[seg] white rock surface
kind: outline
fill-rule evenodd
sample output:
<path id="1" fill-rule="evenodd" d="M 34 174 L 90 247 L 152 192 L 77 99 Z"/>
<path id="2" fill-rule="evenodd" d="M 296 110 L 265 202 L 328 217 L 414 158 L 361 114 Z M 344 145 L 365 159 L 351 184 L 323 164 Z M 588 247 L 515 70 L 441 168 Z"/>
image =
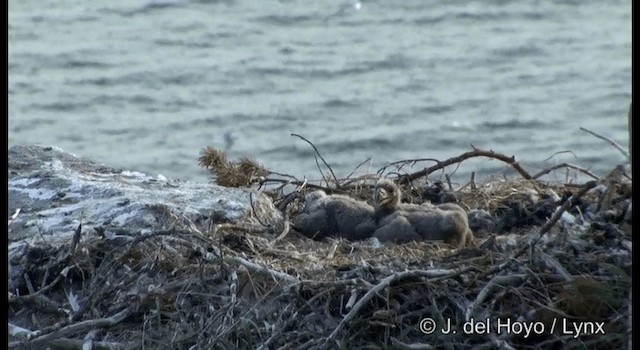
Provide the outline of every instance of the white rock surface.
<path id="1" fill-rule="evenodd" d="M 249 189 L 228 188 L 206 183 L 179 182 L 151 176 L 139 172 L 116 169 L 67 153 L 58 148 L 38 145 L 23 145 L 10 148 L 8 154 L 8 219 L 20 208 L 19 214 L 9 222 L 9 250 L 18 243 L 44 240 L 48 243 L 68 242 L 81 221 L 83 234 L 95 234 L 95 227 L 105 228 L 105 232 L 126 232 L 136 234 L 168 229 L 177 221 L 188 221 L 205 230 L 209 223 L 237 222 L 252 217 L 251 199 L 261 221 L 276 225 L 282 222 L 282 216 L 267 196 Z"/>

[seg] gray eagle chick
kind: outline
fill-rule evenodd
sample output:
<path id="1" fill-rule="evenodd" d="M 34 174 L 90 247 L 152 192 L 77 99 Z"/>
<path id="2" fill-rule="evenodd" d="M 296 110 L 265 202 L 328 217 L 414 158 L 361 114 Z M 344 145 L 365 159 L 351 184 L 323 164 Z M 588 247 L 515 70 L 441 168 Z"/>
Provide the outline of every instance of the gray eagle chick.
<path id="1" fill-rule="evenodd" d="M 303 210 L 294 221 L 293 225 L 296 230 L 308 237 L 318 240 L 331 236 L 342 237 L 351 240 L 357 240 L 369 238 L 370 234 L 367 230 L 356 230 L 357 227 L 371 218 L 374 212 L 373 207 L 366 203 L 344 195 L 327 195 L 324 191 L 318 190 L 310 193 L 305 197 L 305 206 Z"/>
<path id="2" fill-rule="evenodd" d="M 391 241 L 399 243 L 414 240 L 443 241 L 457 247 L 462 247 L 473 242 L 473 235 L 468 225 L 467 215 L 463 208 L 453 203 L 448 203 L 436 206 L 428 202 L 420 205 L 401 203 L 401 190 L 396 184 L 389 180 L 383 180 L 376 185 L 374 191 L 374 201 L 375 211 L 372 221 L 376 224 L 372 236 L 382 241 Z M 372 224 L 370 223 L 367 228 L 371 230 Z"/>

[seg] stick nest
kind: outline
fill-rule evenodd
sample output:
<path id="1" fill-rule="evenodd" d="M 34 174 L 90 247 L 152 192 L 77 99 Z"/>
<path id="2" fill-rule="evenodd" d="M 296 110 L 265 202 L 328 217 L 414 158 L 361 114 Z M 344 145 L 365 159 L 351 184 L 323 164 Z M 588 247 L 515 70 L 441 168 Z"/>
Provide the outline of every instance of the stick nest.
<path id="1" fill-rule="evenodd" d="M 339 239 L 313 241 L 293 231 L 271 234 L 239 223 L 205 227 L 183 222 L 147 235 L 127 231 L 111 237 L 97 231 L 83 234 L 83 238 L 66 246 L 33 245 L 26 247 L 21 261 L 10 261 L 11 273 L 9 299 L 10 347 L 53 348 L 80 348 L 90 342 L 95 348 L 213 349 L 269 349 L 390 348 L 405 349 L 622 348 L 630 345 L 631 293 L 631 237 L 630 214 L 631 182 L 617 170 L 608 177 L 580 185 L 547 184 L 530 176 L 469 186 L 453 191 L 455 200 L 467 209 L 483 209 L 499 223 L 491 234 L 477 237 L 476 247 L 455 250 L 442 243 L 426 242 L 382 246 L 370 241 L 351 242 Z M 326 187 L 287 177 L 278 181 L 265 177 L 274 174 L 250 161 L 230 162 L 224 154 L 209 147 L 199 162 L 214 171 L 219 183 L 229 186 L 248 186 L 258 178 L 261 186 L 276 182 L 277 188 L 267 191 L 285 214 L 295 216 L 305 191 L 316 188 L 370 200 L 371 174 L 355 179 L 325 179 Z M 399 173 L 394 179 L 402 185 L 409 201 L 425 201 L 444 187 L 426 180 L 427 172 L 422 177 Z M 535 220 L 538 205 L 555 194 L 550 215 Z M 429 335 L 424 328 L 432 320 L 437 330 Z M 577 221 L 565 221 L 567 213 Z M 285 185 L 297 187 L 286 193 Z M 456 331 L 445 334 L 447 326 Z"/>

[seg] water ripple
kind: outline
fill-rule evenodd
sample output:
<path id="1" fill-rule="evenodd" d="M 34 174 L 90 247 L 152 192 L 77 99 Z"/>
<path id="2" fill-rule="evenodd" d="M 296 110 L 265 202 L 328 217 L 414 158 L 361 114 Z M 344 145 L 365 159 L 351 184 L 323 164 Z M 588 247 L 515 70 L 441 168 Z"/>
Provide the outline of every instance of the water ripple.
<path id="1" fill-rule="evenodd" d="M 608 2 L 564 0 L 545 2 L 516 2 L 505 0 L 438 2 L 411 0 L 401 2 L 365 1 L 361 9 L 326 18 L 337 9 L 328 3 L 272 0 L 245 2 L 230 0 L 145 0 L 136 4 L 125 1 L 77 6 L 77 2 L 50 2 L 46 10 L 33 1 L 14 2 L 9 8 L 9 105 L 10 143 L 44 140 L 71 151 L 85 149 L 84 155 L 120 166 L 142 165 L 146 170 L 196 180 L 202 173 L 193 160 L 207 143 L 224 144 L 220 135 L 230 131 L 239 138 L 231 151 L 277 166 L 274 170 L 300 175 L 305 172 L 316 174 L 313 149 L 288 136 L 295 131 L 313 141 L 339 173 L 347 173 L 366 157 L 390 161 L 409 157 L 446 159 L 468 150 L 470 145 L 512 152 L 519 160 L 533 162 L 567 148 L 579 155 L 578 165 L 603 170 L 619 161 L 618 152 L 575 130 L 577 124 L 607 135 L 625 146 L 628 105 L 631 99 L 631 41 L 630 0 Z M 499 163 L 463 163 L 457 174 L 463 176 L 467 170 L 500 169 Z M 69 135 L 81 120 L 87 127 L 78 135 Z M 193 153 L 189 160 L 167 159 Z M 131 144 L 145 152 L 130 152 Z"/>

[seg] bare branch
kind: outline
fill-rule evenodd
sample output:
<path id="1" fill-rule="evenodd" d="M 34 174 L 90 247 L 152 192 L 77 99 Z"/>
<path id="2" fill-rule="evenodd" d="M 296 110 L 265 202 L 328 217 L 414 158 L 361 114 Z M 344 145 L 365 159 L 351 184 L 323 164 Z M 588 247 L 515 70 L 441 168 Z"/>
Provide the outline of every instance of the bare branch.
<path id="1" fill-rule="evenodd" d="M 554 153 L 550 156 L 543 160 L 543 162 L 549 161 L 550 160 L 557 155 L 565 153 L 568 153 L 572 155 L 576 159 L 578 158 L 574 152 L 570 150 L 567 150 L 563 151 L 559 151 Z"/>
<path id="2" fill-rule="evenodd" d="M 619 144 L 612 140 L 606 137 L 596 133 L 592 131 L 582 127 L 579 128 L 579 129 L 588 133 L 596 137 L 605 141 L 615 148 L 626 157 L 627 161 L 631 162 L 631 159 L 629 153 L 622 148 Z"/>
<path id="3" fill-rule="evenodd" d="M 54 339 L 65 337 L 69 335 L 85 332 L 93 329 L 110 327 L 119 323 L 128 317 L 131 311 L 127 308 L 125 308 L 111 317 L 99 319 L 88 320 L 72 324 L 46 334 L 39 335 L 37 331 L 32 334 L 36 338 L 32 338 L 29 342 L 33 344 L 38 344 L 53 340 Z"/>
<path id="4" fill-rule="evenodd" d="M 326 343 L 333 341 L 346 324 L 352 320 L 364 305 L 368 302 L 377 294 L 386 288 L 392 283 L 409 278 L 430 278 L 441 277 L 449 275 L 455 275 L 459 274 L 459 270 L 411 270 L 409 271 L 395 273 L 383 279 L 376 285 L 372 288 L 355 304 L 351 310 L 343 319 L 328 337 Z"/>
<path id="5" fill-rule="evenodd" d="M 349 179 L 362 165 L 366 164 L 366 163 L 371 161 L 371 157 L 369 157 L 357 165 L 354 169 L 346 178 L 347 179 Z"/>
<path id="6" fill-rule="evenodd" d="M 544 175 L 545 175 L 555 170 L 562 168 L 568 168 L 576 170 L 583 173 L 596 180 L 599 180 L 599 177 L 587 170 L 578 166 L 567 163 L 561 163 L 563 164 L 558 164 L 548 168 L 542 170 L 532 176 L 532 179 L 537 179 Z"/>
<path id="7" fill-rule="evenodd" d="M 513 156 L 509 157 L 492 151 L 488 151 L 477 149 L 467 152 L 439 163 L 433 166 L 411 174 L 406 175 L 407 180 L 412 181 L 421 177 L 427 176 L 437 170 L 442 169 L 450 165 L 458 163 L 470 158 L 477 157 L 484 157 L 493 158 L 504 162 L 508 164 L 512 167 L 525 179 L 532 179 L 531 175 L 521 167 L 521 165 L 517 162 Z"/>
<path id="8" fill-rule="evenodd" d="M 337 187 L 340 188 L 340 184 L 336 176 L 331 167 L 325 160 L 320 153 L 313 143 L 308 140 L 302 136 L 298 134 L 294 133 L 291 133 L 292 136 L 295 136 L 301 139 L 309 144 L 314 150 L 318 156 L 329 170 L 332 175 Z"/>

